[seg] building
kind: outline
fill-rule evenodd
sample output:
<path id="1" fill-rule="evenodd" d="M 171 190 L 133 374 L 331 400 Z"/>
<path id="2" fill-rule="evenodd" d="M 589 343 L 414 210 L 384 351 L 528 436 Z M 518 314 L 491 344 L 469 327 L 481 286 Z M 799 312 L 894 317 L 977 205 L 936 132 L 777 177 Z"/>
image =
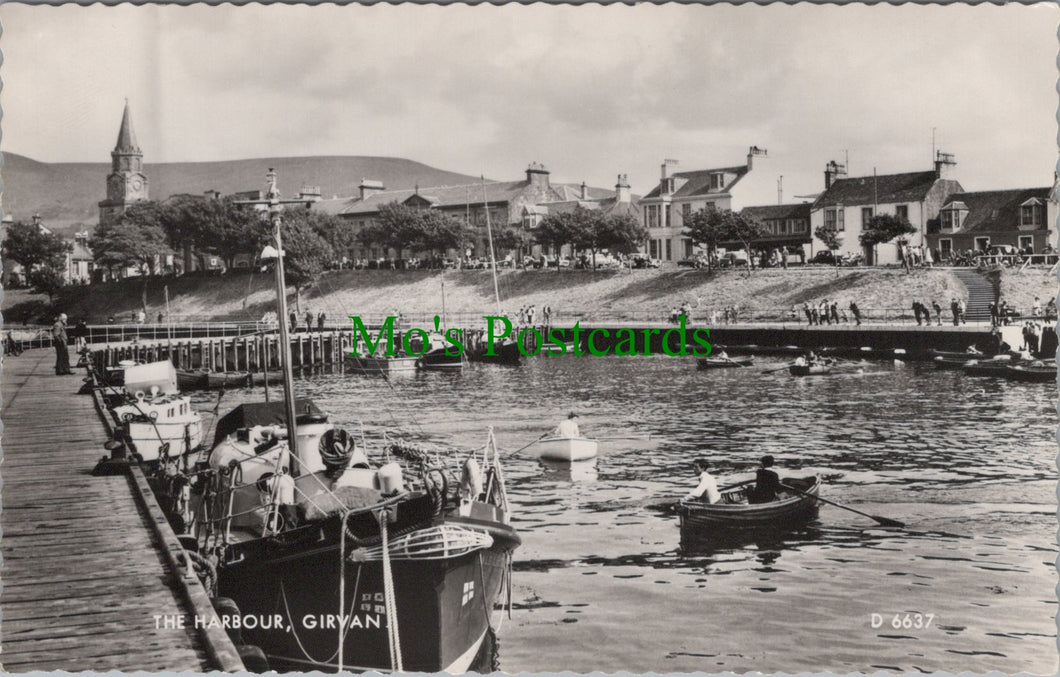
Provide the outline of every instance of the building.
<path id="1" fill-rule="evenodd" d="M 563 186 L 563 192 L 573 192 L 574 196 L 568 199 L 524 206 L 520 226 L 531 235 L 545 217 L 573 211 L 576 207 L 598 211 L 607 216 L 632 216 L 638 223 L 642 223 L 638 200 L 631 192 L 627 175 L 621 174 L 617 177 L 614 193 L 589 187 L 584 182 L 574 191 L 568 186 Z M 536 257 L 543 253 L 558 256 L 571 256 L 568 245 L 559 250 L 534 244 L 528 253 Z"/>
<path id="2" fill-rule="evenodd" d="M 761 223 L 768 232 L 767 236 L 755 242 L 755 246 L 766 249 L 785 249 L 790 253 L 806 252 L 806 245 L 811 244 L 813 238 L 810 228 L 812 204 L 808 202 L 754 206 L 746 207 L 740 211 L 741 217 Z"/>
<path id="3" fill-rule="evenodd" d="M 94 268 L 94 261 L 92 252 L 88 245 L 90 234 L 88 229 L 74 232 L 73 249 L 66 257 L 66 282 L 72 284 L 87 284 L 91 282 Z"/>
<path id="4" fill-rule="evenodd" d="M 897 242 L 881 244 L 874 248 L 861 245 L 859 237 L 870 220 L 876 215 L 889 214 L 905 219 L 918 230 L 907 241 L 914 247 L 927 245 L 928 224 L 938 217 L 940 210 L 950 195 L 964 190 L 953 176 L 956 164 L 953 155 L 941 152 L 936 153 L 935 170 L 928 171 L 846 178 L 846 167 L 833 161 L 828 163 L 825 172 L 825 190 L 813 204 L 810 224 L 811 234 L 821 227 L 837 230 L 841 236 L 841 245 L 837 253 L 847 255 L 864 254 L 866 264 L 891 264 L 900 262 Z M 814 234 L 812 244 L 814 250 L 827 249 L 826 245 Z"/>
<path id="5" fill-rule="evenodd" d="M 509 226 L 515 228 L 535 225 L 526 218 L 527 209 L 539 205 L 569 202 L 573 195 L 584 195 L 593 201 L 608 196 L 607 191 L 584 187 L 574 188 L 567 184 L 551 184 L 549 169 L 538 163 L 531 163 L 526 170 L 524 180 L 501 182 L 494 181 L 451 186 L 419 187 L 401 190 L 387 190 L 381 182 L 364 179 L 359 186 L 359 195 L 352 198 L 319 200 L 312 203 L 312 209 L 336 215 L 352 223 L 357 231 L 375 222 L 383 206 L 394 203 L 427 209 L 436 209 L 477 228 L 478 236 L 462 254 L 471 257 L 489 257 L 486 213 L 493 228 Z M 354 251 L 355 258 L 375 259 L 396 257 L 397 253 L 374 246 Z"/>
<path id="6" fill-rule="evenodd" d="M 753 146 L 748 151 L 746 164 L 741 165 L 681 172 L 672 171 L 679 163 L 675 160 L 664 160 L 658 185 L 639 201 L 643 223 L 649 231 L 649 238 L 644 250 L 650 257 L 666 262 L 691 257 L 694 249 L 692 240 L 683 234 L 685 218 L 702 209 L 711 209 L 739 211 L 741 206 L 735 198 L 734 187 L 747 180 L 754 167 L 755 158 L 767 156 L 766 150 Z"/>
<path id="7" fill-rule="evenodd" d="M 118 222 L 130 204 L 148 200 L 148 180 L 143 170 L 143 154 L 139 146 L 133 129 L 128 101 L 126 101 L 116 145 L 112 153 L 112 169 L 106 180 L 107 198 L 98 203 L 100 211 L 100 224 L 109 224 Z"/>
<path id="8" fill-rule="evenodd" d="M 1038 188 L 956 193 L 949 196 L 940 211 L 938 219 L 930 224 L 927 237 L 927 245 L 937 252 L 942 260 L 946 260 L 951 252 L 984 251 L 995 245 L 1012 245 L 1027 253 L 1042 253 L 1046 247 L 1057 247 L 1056 233 L 1051 227 L 1057 220 L 1057 203 L 1051 186 Z"/>

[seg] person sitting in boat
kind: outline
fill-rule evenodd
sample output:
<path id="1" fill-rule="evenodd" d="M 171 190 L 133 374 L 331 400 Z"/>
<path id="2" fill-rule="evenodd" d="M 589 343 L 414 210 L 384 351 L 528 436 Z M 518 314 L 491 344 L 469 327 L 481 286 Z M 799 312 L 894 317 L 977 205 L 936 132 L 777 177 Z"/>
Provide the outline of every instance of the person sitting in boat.
<path id="1" fill-rule="evenodd" d="M 724 360 L 728 360 L 730 359 L 727 353 L 723 348 L 713 353 L 716 358 Z"/>
<path id="2" fill-rule="evenodd" d="M 807 366 L 812 366 L 818 363 L 819 359 L 815 353 L 811 350 L 802 355 L 798 356 L 795 361 L 795 365 L 800 367 Z"/>
<path id="3" fill-rule="evenodd" d="M 685 498 L 685 500 L 693 500 L 698 499 L 706 502 L 712 504 L 720 502 L 721 498 L 715 479 L 711 476 L 708 470 L 709 464 L 706 459 L 698 459 L 694 461 L 693 466 L 699 477 L 699 484 Z"/>
<path id="4" fill-rule="evenodd" d="M 764 503 L 777 500 L 777 494 L 782 488 L 778 474 L 770 469 L 774 464 L 774 459 L 772 455 L 765 455 L 760 460 L 760 467 L 756 472 L 756 480 L 755 485 L 749 493 L 749 503 Z"/>
<path id="5" fill-rule="evenodd" d="M 567 419 L 561 422 L 554 431 L 554 436 L 566 438 L 577 438 L 581 437 L 578 424 L 578 417 L 576 413 L 570 412 Z"/>

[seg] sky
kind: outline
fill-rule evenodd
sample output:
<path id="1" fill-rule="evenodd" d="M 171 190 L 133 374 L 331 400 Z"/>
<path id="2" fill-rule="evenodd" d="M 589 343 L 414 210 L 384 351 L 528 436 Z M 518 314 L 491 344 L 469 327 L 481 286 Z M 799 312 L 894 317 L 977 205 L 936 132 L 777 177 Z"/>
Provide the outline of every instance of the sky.
<path id="1" fill-rule="evenodd" d="M 634 193 L 645 194 L 656 185 L 663 159 L 678 159 L 678 171 L 743 164 L 749 145 L 768 149 L 769 159 L 755 164 L 762 195 L 743 196 L 745 204 L 775 204 L 780 175 L 785 201 L 822 190 L 826 162 L 849 160 L 850 176 L 931 169 L 933 145 L 957 156 L 956 176 L 967 191 L 1051 185 L 1057 158 L 1057 6 L 817 6 L 808 4 L 760 6 L 408 6 L 37 6 L 2 4 L 2 149 L 47 162 L 106 162 L 114 145 L 124 100 L 129 99 L 145 162 L 225 160 L 272 156 L 369 155 L 404 157 L 443 169 L 504 180 L 521 178 L 528 162 L 544 163 L 557 181 L 612 187 L 618 174 L 628 174 Z"/>

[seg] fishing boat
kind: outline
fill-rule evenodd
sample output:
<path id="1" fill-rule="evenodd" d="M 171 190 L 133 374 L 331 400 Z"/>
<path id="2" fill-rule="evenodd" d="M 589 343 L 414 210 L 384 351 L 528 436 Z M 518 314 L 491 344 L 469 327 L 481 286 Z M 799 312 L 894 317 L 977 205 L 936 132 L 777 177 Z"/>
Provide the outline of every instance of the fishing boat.
<path id="1" fill-rule="evenodd" d="M 1027 382 L 1055 382 L 1057 379 L 1057 369 L 1055 363 L 1051 364 L 1038 361 L 1024 364 L 1008 365 L 1002 373 L 1008 379 Z"/>
<path id="2" fill-rule="evenodd" d="M 207 370 L 203 369 L 190 370 L 184 369 L 176 369 L 177 385 L 181 391 L 194 390 L 198 390 L 206 388 L 207 380 Z"/>
<path id="3" fill-rule="evenodd" d="M 509 522 L 509 504 L 497 443 L 490 428 L 483 448 L 446 454 L 393 442 L 386 444 L 373 462 L 345 431 L 328 427 L 314 440 L 300 432 L 293 382 L 287 327 L 280 325 L 284 399 L 282 421 L 267 426 L 241 415 L 241 427 L 224 437 L 233 443 L 215 447 L 206 462 L 198 465 L 190 487 L 192 512 L 189 527 L 199 557 L 215 562 L 216 588 L 229 613 L 261 622 L 241 625 L 242 641 L 260 648 L 274 670 L 453 672 L 496 670 L 483 653 L 494 641 L 494 608 L 505 589 L 510 600 L 512 555 L 521 540 Z M 282 251 L 281 212 L 274 174 L 270 170 L 269 209 L 274 225 L 275 250 Z M 286 316 L 282 258 L 276 257 L 277 315 Z"/>
<path id="4" fill-rule="evenodd" d="M 177 369 L 177 383 L 181 390 L 196 390 L 247 387 L 251 382 L 250 373 L 245 371 L 229 371 L 219 372 L 206 369 L 190 370 L 183 370 Z"/>
<path id="5" fill-rule="evenodd" d="M 346 355 L 346 361 L 349 369 L 361 373 L 379 375 L 411 374 L 417 371 L 418 357 L 406 355 L 389 356 L 385 355 Z"/>
<path id="6" fill-rule="evenodd" d="M 539 458 L 549 460 L 570 462 L 588 459 L 596 456 L 599 442 L 595 439 L 579 437 L 549 437 L 540 440 L 535 444 Z"/>
<path id="7" fill-rule="evenodd" d="M 441 334 L 433 332 L 427 338 L 426 351 L 418 359 L 415 366 L 419 369 L 429 371 L 457 371 L 463 369 L 463 357 L 460 352 L 452 349 Z M 414 352 L 418 352 L 424 346 L 411 342 Z"/>
<path id="8" fill-rule="evenodd" d="M 116 425 L 114 434 L 140 462 L 153 463 L 165 458 L 180 457 L 198 448 L 202 441 L 203 433 L 201 417 L 192 407 L 189 396 L 181 395 L 177 387 L 176 372 L 170 361 L 127 366 L 123 374 L 123 392 L 113 394 L 105 399 Z"/>
<path id="9" fill-rule="evenodd" d="M 744 367 L 753 365 L 755 359 L 751 356 L 738 356 L 734 358 L 709 357 L 697 359 L 697 368 L 701 370 L 711 369 Z"/>
<path id="10" fill-rule="evenodd" d="M 831 373 L 833 368 L 833 364 L 814 363 L 816 364 L 793 364 L 789 366 L 789 373 L 793 376 L 800 376 L 827 375 Z"/>
<path id="11" fill-rule="evenodd" d="M 698 500 L 686 500 L 679 503 L 677 508 L 682 532 L 697 532 L 701 535 L 705 531 L 788 525 L 811 516 L 817 507 L 821 480 L 816 476 L 802 478 L 785 478 L 782 483 L 799 489 L 802 493 L 791 491 L 780 491 L 778 500 L 762 503 L 749 503 L 748 498 L 751 488 L 749 483 L 721 492 L 721 501 L 713 504 Z"/>

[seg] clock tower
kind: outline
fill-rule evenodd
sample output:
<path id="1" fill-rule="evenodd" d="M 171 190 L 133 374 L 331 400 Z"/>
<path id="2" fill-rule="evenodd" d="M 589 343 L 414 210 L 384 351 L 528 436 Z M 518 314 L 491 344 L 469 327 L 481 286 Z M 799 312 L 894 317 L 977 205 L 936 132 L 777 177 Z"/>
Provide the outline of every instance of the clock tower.
<path id="1" fill-rule="evenodd" d="M 138 145 L 132 125 L 128 101 L 126 101 L 117 142 L 112 154 L 112 172 L 106 178 L 107 192 L 106 199 L 98 203 L 100 210 L 100 224 L 116 223 L 130 204 L 148 200 L 148 180 L 143 171 L 143 154 Z"/>

